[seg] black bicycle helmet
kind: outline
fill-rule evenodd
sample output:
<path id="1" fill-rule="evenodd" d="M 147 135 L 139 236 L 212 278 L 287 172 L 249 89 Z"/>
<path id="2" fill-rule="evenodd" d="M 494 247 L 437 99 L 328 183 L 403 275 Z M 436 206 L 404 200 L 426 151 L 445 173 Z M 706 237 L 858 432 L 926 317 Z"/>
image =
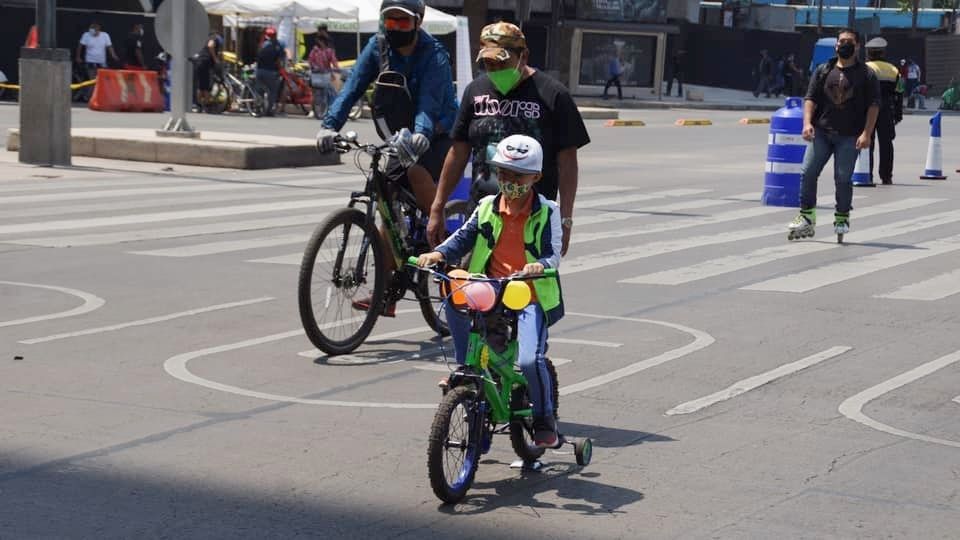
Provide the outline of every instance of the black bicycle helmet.
<path id="1" fill-rule="evenodd" d="M 381 16 L 387 9 L 399 9 L 406 12 L 422 21 L 425 14 L 425 4 L 424 0 L 383 0 L 380 9 Z"/>

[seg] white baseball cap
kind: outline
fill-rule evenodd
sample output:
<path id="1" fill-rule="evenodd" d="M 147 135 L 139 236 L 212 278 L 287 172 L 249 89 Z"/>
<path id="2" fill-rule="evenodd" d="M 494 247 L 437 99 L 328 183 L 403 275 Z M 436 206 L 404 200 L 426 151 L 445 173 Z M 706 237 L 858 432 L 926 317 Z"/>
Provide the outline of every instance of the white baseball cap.
<path id="1" fill-rule="evenodd" d="M 536 174 L 542 172 L 543 152 L 540 143 L 534 138 L 524 135 L 511 135 L 498 143 L 496 155 L 491 159 L 491 165 L 524 174 Z"/>

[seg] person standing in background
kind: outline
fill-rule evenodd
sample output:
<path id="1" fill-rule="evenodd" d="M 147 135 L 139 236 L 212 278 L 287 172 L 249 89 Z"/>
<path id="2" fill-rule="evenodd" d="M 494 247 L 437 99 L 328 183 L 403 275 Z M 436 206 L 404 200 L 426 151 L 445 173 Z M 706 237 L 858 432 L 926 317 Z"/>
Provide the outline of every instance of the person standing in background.
<path id="1" fill-rule="evenodd" d="M 607 99 L 607 94 L 608 90 L 612 85 L 616 85 L 618 94 L 618 99 L 622 100 L 623 98 L 620 78 L 624 71 L 623 64 L 619 52 L 615 52 L 612 57 L 608 65 L 608 79 L 605 85 L 603 93 L 603 99 Z"/>
<path id="2" fill-rule="evenodd" d="M 113 48 L 111 39 L 108 33 L 101 31 L 101 24 L 95 21 L 90 25 L 89 30 L 82 35 L 76 53 L 76 62 L 84 67 L 86 80 L 95 80 L 99 69 L 107 67 L 107 54 L 117 63 L 119 59 Z M 92 93 L 92 87 L 87 87 L 81 97 L 82 101 L 88 101 Z"/>
<path id="3" fill-rule="evenodd" d="M 128 69 L 141 70 L 147 68 L 143 56 L 142 43 L 144 32 L 143 24 L 137 23 L 133 25 L 131 32 L 127 36 L 124 43 L 124 56 L 125 64 L 124 69 Z"/>
<path id="4" fill-rule="evenodd" d="M 686 55 L 686 51 L 682 49 L 675 51 L 671 58 L 671 75 L 668 79 L 666 93 L 668 97 L 671 93 L 674 79 L 677 81 L 678 97 L 683 97 L 683 62 Z"/>
<path id="5" fill-rule="evenodd" d="M 877 120 L 875 140 L 879 148 L 879 164 L 877 171 L 883 185 L 892 185 L 892 176 L 894 161 L 894 148 L 893 141 L 896 137 L 895 125 L 901 121 L 903 116 L 903 95 L 897 90 L 900 86 L 900 78 L 899 71 L 895 66 L 884 60 L 887 41 L 881 37 L 873 39 L 866 43 L 868 65 L 876 75 L 880 85 L 881 101 Z M 870 155 L 871 184 L 873 182 L 874 160 L 874 142 L 871 140 Z"/>

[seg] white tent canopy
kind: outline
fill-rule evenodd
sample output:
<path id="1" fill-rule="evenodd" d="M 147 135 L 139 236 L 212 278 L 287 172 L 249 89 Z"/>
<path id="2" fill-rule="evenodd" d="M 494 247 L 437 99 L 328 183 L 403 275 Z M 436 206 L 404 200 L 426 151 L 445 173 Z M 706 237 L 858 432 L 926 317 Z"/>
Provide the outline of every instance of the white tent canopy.
<path id="1" fill-rule="evenodd" d="M 199 0 L 209 14 L 228 16 L 255 17 L 311 17 L 328 19 L 357 19 L 359 12 L 358 8 L 343 0 Z"/>
<path id="2" fill-rule="evenodd" d="M 354 7 L 359 10 L 359 16 L 349 17 L 330 17 L 327 23 L 330 31 L 347 32 L 374 33 L 379 32 L 380 10 L 381 0 L 340 0 L 338 5 Z M 457 21 L 456 17 L 427 6 L 425 14 L 423 28 L 432 34 L 447 34 L 457 32 Z"/>

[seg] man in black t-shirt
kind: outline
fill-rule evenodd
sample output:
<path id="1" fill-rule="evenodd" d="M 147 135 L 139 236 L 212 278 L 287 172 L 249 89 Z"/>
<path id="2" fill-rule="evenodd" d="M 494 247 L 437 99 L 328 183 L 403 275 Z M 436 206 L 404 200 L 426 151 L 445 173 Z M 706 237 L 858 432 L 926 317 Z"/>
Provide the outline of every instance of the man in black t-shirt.
<path id="1" fill-rule="evenodd" d="M 562 254 L 567 253 L 573 222 L 573 212 L 578 179 L 577 150 L 590 142 L 583 120 L 569 92 L 562 84 L 527 65 L 529 54 L 523 32 L 516 26 L 505 21 L 485 26 L 481 32 L 481 50 L 477 60 L 483 63 L 486 73 L 470 83 L 465 90 L 451 136 L 454 142 L 446 157 L 430 215 L 428 234 L 431 245 L 438 245 L 445 237 L 444 206 L 460 179 L 469 159 L 473 160 L 471 202 L 475 203 L 483 196 L 499 192 L 496 173 L 487 161 L 495 155 L 498 142 L 511 135 L 522 134 L 538 139 L 544 151 L 542 178 L 534 188 L 550 200 L 559 200 L 563 234 Z"/>
<path id="2" fill-rule="evenodd" d="M 813 74 L 804 102 L 803 138 L 814 143 L 807 149 L 802 168 L 800 213 L 789 226 L 790 239 L 812 236 L 816 220 L 817 180 L 827 162 L 833 155 L 836 192 L 834 228 L 837 235 L 849 232 L 849 216 L 852 200 L 852 176 L 859 151 L 870 147 L 880 105 L 880 88 L 875 73 L 858 59 L 859 35 L 854 29 L 844 29 L 839 32 L 836 48 L 837 57 L 819 66 Z"/>
<path id="3" fill-rule="evenodd" d="M 124 42 L 124 49 L 125 69 L 135 69 L 133 70 L 145 69 L 146 65 L 143 58 L 142 44 L 144 29 L 142 24 L 138 23 L 133 25 L 131 32 L 128 34 Z"/>

